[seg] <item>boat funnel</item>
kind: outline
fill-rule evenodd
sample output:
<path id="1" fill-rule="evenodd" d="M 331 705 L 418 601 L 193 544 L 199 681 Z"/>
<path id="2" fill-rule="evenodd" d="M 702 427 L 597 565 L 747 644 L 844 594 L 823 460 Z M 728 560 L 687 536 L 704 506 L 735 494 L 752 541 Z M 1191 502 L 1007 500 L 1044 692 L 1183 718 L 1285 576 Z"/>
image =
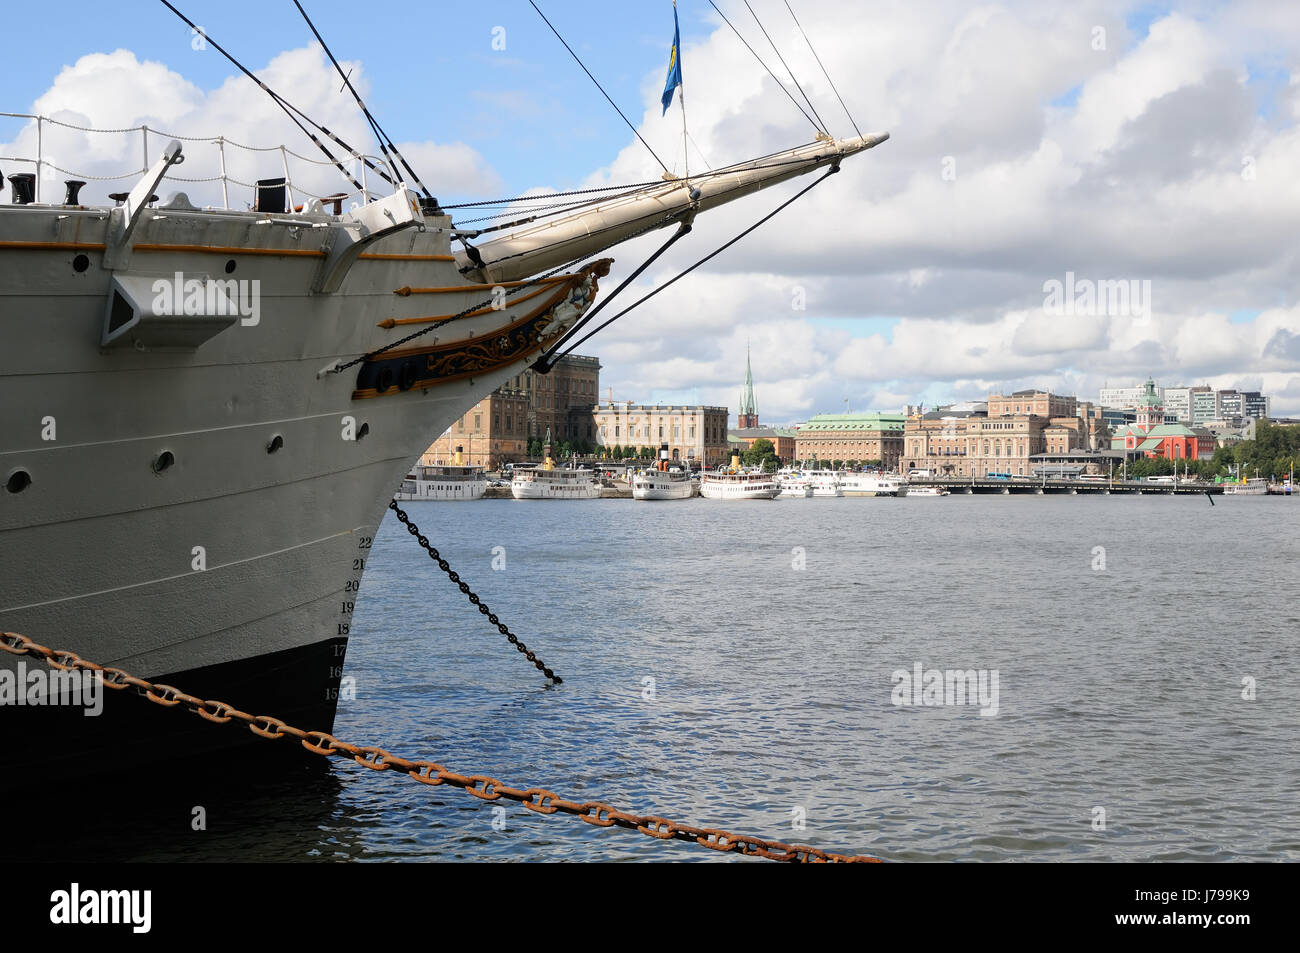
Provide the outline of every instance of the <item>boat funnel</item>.
<path id="1" fill-rule="evenodd" d="M 455 449 L 454 458 L 454 465 L 459 466 L 463 466 L 463 447 L 458 445 Z"/>
<path id="2" fill-rule="evenodd" d="M 659 460 L 658 469 L 661 471 L 667 471 L 669 458 L 669 446 L 666 442 L 661 444 L 659 455 Z"/>
<path id="3" fill-rule="evenodd" d="M 733 470 L 739 470 L 741 465 L 740 460 L 740 455 L 739 451 L 732 451 L 731 466 Z"/>

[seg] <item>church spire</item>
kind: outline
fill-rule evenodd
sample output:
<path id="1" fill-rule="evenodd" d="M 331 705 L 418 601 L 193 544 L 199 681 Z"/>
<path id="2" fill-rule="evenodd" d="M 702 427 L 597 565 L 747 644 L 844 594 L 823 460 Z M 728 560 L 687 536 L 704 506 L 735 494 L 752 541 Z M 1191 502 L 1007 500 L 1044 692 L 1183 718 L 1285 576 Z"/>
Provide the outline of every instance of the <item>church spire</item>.
<path id="1" fill-rule="evenodd" d="M 752 371 L 749 346 L 747 343 L 746 370 L 745 385 L 738 414 L 737 426 L 742 429 L 756 427 L 758 426 L 758 417 L 754 392 Z"/>

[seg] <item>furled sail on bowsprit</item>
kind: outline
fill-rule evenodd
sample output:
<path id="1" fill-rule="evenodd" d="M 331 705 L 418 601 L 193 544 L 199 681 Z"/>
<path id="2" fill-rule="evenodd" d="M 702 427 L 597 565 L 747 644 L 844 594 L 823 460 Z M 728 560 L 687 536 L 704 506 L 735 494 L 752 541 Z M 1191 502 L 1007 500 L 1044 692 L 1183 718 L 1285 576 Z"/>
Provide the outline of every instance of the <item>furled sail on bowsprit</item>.
<path id="1" fill-rule="evenodd" d="M 477 281 L 488 284 L 522 279 L 595 253 L 653 229 L 673 224 L 686 216 L 715 207 L 826 166 L 836 165 L 846 157 L 877 146 L 889 138 L 888 132 L 876 135 L 835 140 L 826 138 L 799 147 L 683 179 L 674 179 L 595 201 L 559 216 L 529 224 L 474 246 L 474 253 L 463 250 L 456 253 L 462 272 Z"/>

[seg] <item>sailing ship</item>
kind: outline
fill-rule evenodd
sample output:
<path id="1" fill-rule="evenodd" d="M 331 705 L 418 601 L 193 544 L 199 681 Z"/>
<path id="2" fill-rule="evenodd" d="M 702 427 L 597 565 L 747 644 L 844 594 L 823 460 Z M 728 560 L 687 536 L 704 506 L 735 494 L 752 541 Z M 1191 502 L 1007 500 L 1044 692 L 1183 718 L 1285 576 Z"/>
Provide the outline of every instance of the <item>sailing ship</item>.
<path id="1" fill-rule="evenodd" d="M 399 502 L 418 501 L 469 501 L 482 499 L 489 484 L 483 467 L 464 464 L 462 447 L 456 447 L 454 461 L 450 464 L 417 464 L 403 481 L 394 498 Z"/>
<path id="2" fill-rule="evenodd" d="M 530 366 L 540 370 L 593 305 L 613 261 L 603 253 L 624 241 L 666 227 L 684 233 L 695 216 L 795 177 L 837 171 L 844 159 L 884 142 L 888 135 L 830 138 L 696 175 L 604 194 L 495 232 L 476 246 L 391 148 L 381 157 L 352 154 L 375 172 L 353 192 L 295 202 L 284 178 L 258 180 L 251 208 L 199 207 L 169 182 L 191 146 L 145 129 L 150 167 L 109 205 L 81 196 L 75 177 L 62 197 L 40 194 L 46 156 L 37 150 L 10 179 L 13 204 L 0 205 L 0 477 L 6 486 L 0 511 L 0 628 L 198 695 L 316 729 L 331 731 L 357 594 L 380 520 L 422 451 L 481 398 Z M 0 708 L 6 734 L 0 784 L 58 770 L 77 773 L 256 745 L 249 732 L 213 730 L 196 719 L 162 719 L 147 705 L 109 705 L 98 719 L 69 707 Z M 575 495 L 599 495 L 589 472 L 540 469 L 515 476 L 513 494 L 572 486 Z M 776 495 L 772 476 L 740 474 L 705 480 L 705 489 Z M 260 314 L 247 313 L 242 288 L 259 288 Z M 0 651 L 0 666 L 13 672 L 23 657 Z M 49 131 L 57 120 L 32 115 L 30 123 Z"/>
<path id="3" fill-rule="evenodd" d="M 633 500 L 673 500 L 688 499 L 695 495 L 695 484 L 688 471 L 680 467 L 670 465 L 668 444 L 663 444 L 659 452 L 659 459 L 655 469 L 639 471 L 631 477 Z"/>

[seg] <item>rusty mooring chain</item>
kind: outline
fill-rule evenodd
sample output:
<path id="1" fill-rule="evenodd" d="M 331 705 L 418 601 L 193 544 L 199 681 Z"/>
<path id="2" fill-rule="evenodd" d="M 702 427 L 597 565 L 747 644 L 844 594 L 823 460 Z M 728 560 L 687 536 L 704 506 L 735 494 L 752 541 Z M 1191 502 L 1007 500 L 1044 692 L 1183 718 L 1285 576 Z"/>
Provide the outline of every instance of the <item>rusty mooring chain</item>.
<path id="1" fill-rule="evenodd" d="M 224 724 L 233 720 L 241 722 L 262 739 L 277 740 L 287 735 L 299 740 L 305 749 L 323 756 L 350 757 L 358 764 L 376 771 L 397 770 L 426 785 L 452 785 L 486 802 L 504 798 L 521 803 L 526 809 L 546 815 L 564 812 L 598 827 L 620 826 L 660 840 L 674 839 L 725 852 L 734 852 L 787 862 L 880 863 L 879 858 L 828 853 L 812 847 L 739 835 L 723 830 L 676 823 L 662 817 L 627 813 L 601 801 L 572 802 L 545 788 L 516 789 L 485 775 L 462 775 L 432 761 L 404 759 L 376 746 L 356 746 L 321 731 L 303 731 L 269 715 L 252 716 L 220 701 L 199 699 L 172 686 L 153 683 L 119 669 L 97 665 L 69 651 L 50 649 L 16 633 L 0 632 L 0 648 L 15 655 L 33 655 L 57 669 L 100 672 L 105 686 L 119 691 L 130 687 L 149 700 L 165 707 L 181 706 L 209 722 Z"/>
<path id="2" fill-rule="evenodd" d="M 448 562 L 421 532 L 418 527 L 397 504 L 396 500 L 390 500 L 389 507 L 400 521 L 439 567 L 481 613 L 486 616 L 491 624 L 495 625 L 501 634 L 506 636 L 508 641 L 554 684 L 561 684 L 563 680 L 548 667 L 519 639 L 460 577 L 458 573 L 452 570 Z"/>

